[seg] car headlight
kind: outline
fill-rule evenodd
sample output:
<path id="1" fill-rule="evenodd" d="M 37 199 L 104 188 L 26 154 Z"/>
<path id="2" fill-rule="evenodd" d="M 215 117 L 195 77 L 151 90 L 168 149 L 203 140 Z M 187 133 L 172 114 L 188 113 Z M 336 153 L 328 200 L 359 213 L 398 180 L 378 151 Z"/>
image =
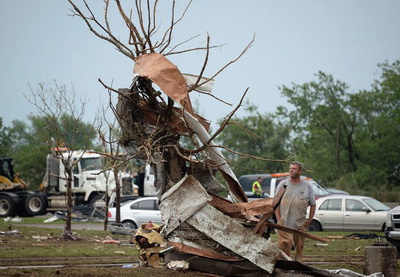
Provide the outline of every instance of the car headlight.
<path id="1" fill-rule="evenodd" d="M 386 220 L 385 220 L 386 222 L 385 223 L 386 227 L 392 227 L 392 217 L 391 213 L 388 213 L 386 216 Z"/>

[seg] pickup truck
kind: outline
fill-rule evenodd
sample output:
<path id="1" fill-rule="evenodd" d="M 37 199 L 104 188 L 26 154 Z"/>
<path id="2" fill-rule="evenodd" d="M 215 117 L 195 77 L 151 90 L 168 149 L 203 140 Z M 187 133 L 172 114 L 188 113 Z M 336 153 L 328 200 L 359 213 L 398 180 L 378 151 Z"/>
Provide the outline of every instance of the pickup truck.
<path id="1" fill-rule="evenodd" d="M 385 224 L 386 228 L 384 232 L 386 240 L 391 244 L 397 248 L 398 256 L 399 258 L 400 256 L 400 205 L 389 211 L 386 217 L 386 222 Z"/>
<path id="2" fill-rule="evenodd" d="M 252 195 L 252 185 L 257 179 L 259 177 L 263 178 L 261 183 L 262 189 L 266 195 L 263 197 L 274 197 L 276 192 L 276 188 L 280 182 L 288 178 L 290 173 L 274 173 L 272 174 L 258 174 L 244 175 L 240 176 L 238 180 L 240 184 L 245 192 L 247 196 Z M 301 176 L 306 180 L 311 183 L 313 188 L 316 199 L 325 196 L 330 195 L 331 193 L 312 179 L 305 176 Z"/>

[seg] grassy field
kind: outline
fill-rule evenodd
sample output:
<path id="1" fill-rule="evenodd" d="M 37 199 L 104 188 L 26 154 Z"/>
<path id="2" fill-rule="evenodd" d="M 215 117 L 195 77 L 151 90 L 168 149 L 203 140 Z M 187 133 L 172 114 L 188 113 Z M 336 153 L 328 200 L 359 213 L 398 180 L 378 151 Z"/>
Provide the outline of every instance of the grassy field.
<path id="1" fill-rule="evenodd" d="M 43 218 L 25 218 L 22 223 L 0 221 L 0 231 L 7 232 L 14 230 L 19 230 L 14 234 L 0 234 L 0 266 L 4 268 L 0 270 L 0 276 L 50 276 L 54 275 L 67 276 L 173 276 L 206 276 L 207 274 L 192 271 L 178 272 L 161 268 L 137 268 L 138 258 L 136 248 L 128 243 L 132 237 L 125 235 L 112 234 L 108 231 L 75 230 L 74 234 L 75 240 L 62 240 L 62 229 L 54 229 L 35 227 L 27 227 L 23 224 L 43 224 Z M 318 241 L 307 239 L 305 250 L 305 264 L 313 267 L 327 269 L 337 269 L 344 268 L 363 274 L 364 260 L 364 247 L 384 242 L 383 233 L 373 232 L 380 238 L 362 239 L 354 239 L 336 238 L 327 243 L 322 243 Z M 349 232 L 316 232 L 312 234 L 324 237 L 332 236 L 340 237 L 352 234 Z M 110 237 L 115 240 L 119 240 L 125 245 L 107 244 L 101 242 Z M 37 268 L 10 268 L 10 266 L 29 266 Z M 271 239 L 277 242 L 277 235 L 273 234 Z M 52 265 L 52 268 L 44 268 L 43 265 Z M 400 273 L 399 260 L 397 266 L 397 272 Z M 56 221 L 63 225 L 62 221 Z M 98 264 L 104 265 L 99 268 Z"/>

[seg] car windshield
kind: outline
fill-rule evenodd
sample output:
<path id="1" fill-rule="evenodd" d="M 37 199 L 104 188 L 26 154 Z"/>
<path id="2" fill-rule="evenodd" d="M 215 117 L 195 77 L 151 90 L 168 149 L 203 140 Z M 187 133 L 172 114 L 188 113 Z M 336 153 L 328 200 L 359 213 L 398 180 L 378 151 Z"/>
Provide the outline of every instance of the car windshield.
<path id="1" fill-rule="evenodd" d="M 94 170 L 100 170 L 102 169 L 102 165 L 101 158 L 99 157 L 95 158 L 82 158 L 80 161 L 81 167 L 83 171 Z"/>
<path id="2" fill-rule="evenodd" d="M 331 194 L 328 190 L 321 186 L 313 180 L 309 180 L 308 182 L 312 184 L 315 196 L 320 197 L 326 196 Z"/>
<path id="3" fill-rule="evenodd" d="M 390 209 L 390 208 L 377 200 L 372 198 L 366 198 L 362 200 L 375 211 L 389 211 Z"/>

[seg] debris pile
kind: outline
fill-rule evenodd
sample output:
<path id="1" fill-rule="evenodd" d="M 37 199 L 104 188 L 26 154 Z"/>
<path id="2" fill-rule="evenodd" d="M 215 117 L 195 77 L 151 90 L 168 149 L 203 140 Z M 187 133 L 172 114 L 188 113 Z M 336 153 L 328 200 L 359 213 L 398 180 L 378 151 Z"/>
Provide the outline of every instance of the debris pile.
<path id="1" fill-rule="evenodd" d="M 88 204 L 86 205 L 82 205 L 74 206 L 71 212 L 72 221 L 77 222 L 81 222 L 98 221 L 102 222 L 106 216 L 105 217 L 105 212 L 103 208 L 94 207 L 94 206 Z M 59 220 L 66 220 L 67 218 L 67 212 L 65 211 L 56 211 L 53 216 L 45 220 L 44 222 L 47 223 L 53 222 Z"/>
<path id="2" fill-rule="evenodd" d="M 167 248 L 167 244 L 163 238 L 160 234 L 160 225 L 149 222 L 140 226 L 133 238 L 133 242 L 136 246 L 138 250 L 139 254 L 139 259 L 141 266 L 163 267 L 162 255 L 166 248 Z"/>
<path id="3" fill-rule="evenodd" d="M 261 270 L 271 273 L 282 252 L 276 244 L 264 237 L 266 227 L 271 223 L 267 221 L 273 214 L 272 199 L 261 199 L 248 203 L 247 198 L 238 181 L 212 137 L 208 132 L 209 122 L 194 112 L 191 105 L 186 80 L 175 65 L 161 54 L 152 53 L 139 56 L 136 61 L 133 81 L 129 89 L 120 89 L 118 102 L 115 112 L 122 129 L 122 135 L 120 142 L 132 156 L 143 159 L 154 168 L 156 178 L 155 185 L 164 223 L 161 235 L 174 250 L 165 254 L 173 259 L 178 255 L 193 255 L 213 263 L 217 261 L 229 264 L 228 274 L 226 270 L 213 272 L 229 276 L 232 272 Z M 159 262 L 154 250 L 161 246 L 145 247 L 139 241 L 141 260 L 148 265 L 153 265 Z M 218 171 L 228 185 L 228 192 L 233 202 L 216 196 L 227 186 L 220 183 L 215 176 Z M 162 92 L 168 96 L 166 101 L 162 96 Z M 155 90 L 154 85 L 158 86 L 162 91 Z M 263 214 L 262 221 L 258 216 Z M 141 233 L 145 230 L 142 225 Z"/>

